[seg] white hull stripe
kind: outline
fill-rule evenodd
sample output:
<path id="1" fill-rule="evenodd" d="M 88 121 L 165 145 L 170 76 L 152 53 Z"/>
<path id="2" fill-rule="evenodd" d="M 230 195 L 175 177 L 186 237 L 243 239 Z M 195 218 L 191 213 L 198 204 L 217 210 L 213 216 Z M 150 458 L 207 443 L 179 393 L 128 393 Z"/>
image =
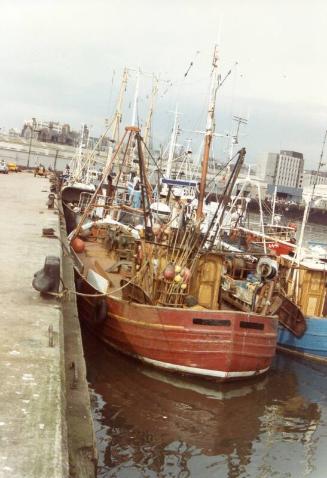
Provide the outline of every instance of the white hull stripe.
<path id="1" fill-rule="evenodd" d="M 152 359 L 136 354 L 130 353 L 125 351 L 117 346 L 106 340 L 109 345 L 115 349 L 125 354 L 138 359 L 142 361 L 158 367 L 179 372 L 189 373 L 195 375 L 215 377 L 224 378 L 237 378 L 253 376 L 262 374 L 269 370 L 269 366 L 263 369 L 252 371 L 234 371 L 228 372 L 216 370 L 208 369 L 204 369 L 195 367 L 173 364 Z"/>

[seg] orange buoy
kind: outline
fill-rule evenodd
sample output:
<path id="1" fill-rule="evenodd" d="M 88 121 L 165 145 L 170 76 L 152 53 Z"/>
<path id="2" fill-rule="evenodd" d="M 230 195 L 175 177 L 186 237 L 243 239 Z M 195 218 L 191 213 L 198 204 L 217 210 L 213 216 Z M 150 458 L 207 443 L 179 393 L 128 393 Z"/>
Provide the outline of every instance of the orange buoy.
<path id="1" fill-rule="evenodd" d="M 81 253 L 83 252 L 85 248 L 85 244 L 83 240 L 82 240 L 78 237 L 77 237 L 71 242 L 71 246 L 76 253 Z"/>

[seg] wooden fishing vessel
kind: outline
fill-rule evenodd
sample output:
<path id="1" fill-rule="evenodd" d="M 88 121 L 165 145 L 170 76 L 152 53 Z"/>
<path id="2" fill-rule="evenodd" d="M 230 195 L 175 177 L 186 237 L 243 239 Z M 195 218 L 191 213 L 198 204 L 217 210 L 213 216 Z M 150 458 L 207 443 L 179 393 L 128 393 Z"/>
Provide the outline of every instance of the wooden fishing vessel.
<path id="1" fill-rule="evenodd" d="M 198 259 L 194 272 L 194 277 L 188 288 L 188 295 L 175 292 L 175 284 L 160 277 L 154 281 L 149 276 L 142 280 L 153 282 L 154 291 L 152 295 L 139 285 L 140 278 L 145 272 L 149 274 L 149 267 L 130 278 L 131 261 L 126 260 L 140 245 L 125 234 L 121 239 L 125 246 L 123 250 L 106 248 L 106 240 L 99 234 L 99 230 L 111 233 L 111 228 L 106 229 L 100 225 L 94 225 L 92 233 L 85 242 L 85 250 L 75 256 L 78 292 L 83 293 L 78 298 L 79 312 L 81 320 L 88 324 L 103 341 L 120 351 L 151 364 L 168 370 L 228 380 L 260 374 L 268 370 L 274 357 L 277 334 L 277 318 L 250 312 L 240 312 L 227 307 L 219 309 L 219 296 L 222 261 L 221 256 L 214 254 L 204 254 Z M 148 251 L 150 258 L 153 250 Z M 103 296 L 96 296 L 102 292 Z"/>
<path id="2" fill-rule="evenodd" d="M 305 228 L 308 222 L 310 211 L 314 201 L 316 187 L 320 169 L 322 167 L 324 159 L 324 150 L 327 138 L 327 130 L 324 137 L 318 168 L 314 184 L 312 190 L 305 207 L 298 244 L 293 257 L 286 255 L 281 255 L 280 260 L 281 267 L 280 270 L 281 286 L 284 290 L 287 296 L 291 298 L 299 307 L 305 316 L 306 324 L 306 333 L 299 337 L 293 337 L 285 330 L 280 330 L 278 338 L 278 343 L 281 350 L 295 354 L 306 358 L 327 361 L 327 303 L 326 286 L 327 264 L 324 256 L 320 256 L 309 251 L 303 246 Z"/>
<path id="3" fill-rule="evenodd" d="M 128 137 L 125 154 L 121 155 L 123 168 L 127 150 L 132 141 L 137 144 L 140 183 L 141 187 L 141 209 L 142 221 L 125 223 L 114 219 L 109 206 L 104 220 L 90 221 L 102 185 L 101 181 L 83 214 L 80 224 L 70 236 L 71 245 L 75 259 L 76 281 L 80 319 L 88 324 L 100 339 L 119 351 L 153 365 L 167 370 L 223 380 L 231 380 L 245 378 L 267 372 L 275 354 L 278 318 L 269 313 L 271 283 L 266 279 L 254 287 L 246 283 L 248 307 L 240 311 L 239 303 L 244 299 L 239 298 L 237 305 L 227 304 L 222 295 L 223 255 L 213 249 L 214 241 L 210 241 L 214 221 L 204 231 L 200 228 L 204 217 L 203 213 L 209 153 L 213 135 L 215 102 L 219 79 L 217 70 L 218 54 L 215 47 L 213 62 L 212 81 L 197 209 L 195 214 L 188 218 L 183 207 L 176 199 L 176 207 L 171 211 L 178 211 L 177 215 L 161 217 L 159 207 L 151 208 L 151 188 L 146 175 L 142 140 L 139 129 L 134 126 L 126 128 L 125 134 L 103 173 L 103 178 L 108 175 L 124 141 Z M 246 150 L 242 149 L 238 154 L 236 173 L 238 173 L 244 160 Z M 260 312 L 256 311 L 256 301 L 260 291 Z"/>
<path id="4" fill-rule="evenodd" d="M 281 350 L 308 358 L 327 361 L 327 305 L 326 286 L 327 264 L 319 259 L 303 259 L 295 262 L 291 257 L 285 255 L 280 258 L 281 265 L 280 270 L 281 285 L 285 290 L 288 296 L 293 298 L 305 316 L 306 326 L 306 331 L 302 336 L 296 337 L 290 333 L 287 329 L 280 329 L 278 336 L 278 345 Z"/>

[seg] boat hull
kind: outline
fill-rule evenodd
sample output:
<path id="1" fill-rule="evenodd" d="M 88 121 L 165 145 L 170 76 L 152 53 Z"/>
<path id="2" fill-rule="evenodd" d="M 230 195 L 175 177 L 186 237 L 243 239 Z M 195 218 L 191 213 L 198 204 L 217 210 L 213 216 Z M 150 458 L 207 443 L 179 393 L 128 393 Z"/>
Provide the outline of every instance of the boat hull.
<path id="1" fill-rule="evenodd" d="M 72 232 L 76 227 L 78 223 L 79 213 L 75 212 L 72 208 L 72 203 L 78 204 L 80 197 L 82 193 L 92 193 L 94 190 L 94 186 L 80 183 L 74 183 L 76 184 L 68 185 L 64 186 L 61 191 L 61 195 L 63 210 L 65 217 L 66 225 L 66 229 L 68 234 Z"/>
<path id="2" fill-rule="evenodd" d="M 296 355 L 309 359 L 321 360 L 327 362 L 327 318 L 309 317 L 305 317 L 307 328 L 305 333 L 299 338 L 294 336 L 291 332 L 284 328 L 280 327 L 278 334 L 278 349 Z"/>
<path id="3" fill-rule="evenodd" d="M 259 315 L 228 310 L 224 311 L 198 310 L 161 307 L 134 303 L 111 296 L 104 298 L 96 298 L 78 295 L 79 314 L 81 321 L 87 324 L 101 340 L 122 353 L 169 371 L 200 376 L 225 381 L 245 378 L 261 374 L 268 370 L 275 354 L 277 334 L 277 319 Z M 80 274 L 76 282 L 78 291 L 88 294 L 98 293 Z M 100 318 L 98 313 L 104 300 L 106 304 L 106 316 Z"/>

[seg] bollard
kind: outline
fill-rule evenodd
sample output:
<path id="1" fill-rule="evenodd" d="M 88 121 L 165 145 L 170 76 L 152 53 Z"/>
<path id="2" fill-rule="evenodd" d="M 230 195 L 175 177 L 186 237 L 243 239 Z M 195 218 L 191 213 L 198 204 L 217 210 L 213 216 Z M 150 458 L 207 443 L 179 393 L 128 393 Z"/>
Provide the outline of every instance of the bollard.
<path id="1" fill-rule="evenodd" d="M 48 199 L 47 203 L 48 209 L 52 209 L 54 208 L 55 194 L 51 193 L 48 195 Z"/>
<path id="2" fill-rule="evenodd" d="M 34 278 L 32 284 L 34 288 L 38 291 L 42 293 L 53 292 L 58 293 L 59 289 L 60 279 L 60 261 L 59 257 L 53 256 L 46 256 L 44 267 L 39 271 L 34 274 Z"/>

